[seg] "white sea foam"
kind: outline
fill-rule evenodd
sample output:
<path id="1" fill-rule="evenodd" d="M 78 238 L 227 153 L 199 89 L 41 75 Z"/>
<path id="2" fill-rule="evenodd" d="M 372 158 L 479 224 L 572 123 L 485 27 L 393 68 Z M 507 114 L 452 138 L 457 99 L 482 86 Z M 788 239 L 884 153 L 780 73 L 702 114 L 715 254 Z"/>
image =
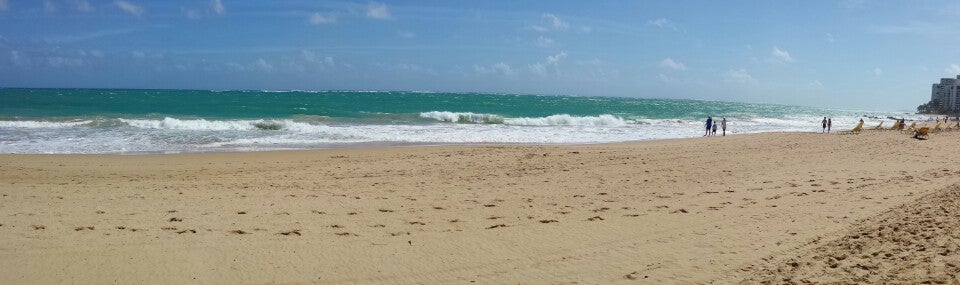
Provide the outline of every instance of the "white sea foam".
<path id="1" fill-rule="evenodd" d="M 93 121 L 85 120 L 83 121 L 60 122 L 40 121 L 0 121 L 0 128 L 34 129 L 44 129 L 65 128 L 78 126 L 90 123 Z"/>
<path id="2" fill-rule="evenodd" d="M 532 126 L 623 126 L 627 125 L 627 122 L 621 118 L 606 114 L 597 116 L 584 116 L 582 117 L 563 114 L 545 117 L 535 118 L 505 118 L 504 123 L 509 125 Z"/>
<path id="3" fill-rule="evenodd" d="M 624 119 L 607 114 L 596 116 L 574 116 L 566 114 L 561 114 L 544 117 L 535 117 L 507 118 L 491 114 L 482 114 L 466 112 L 433 111 L 420 113 L 420 117 L 432 119 L 445 122 L 464 123 L 495 124 L 501 124 L 523 126 L 624 126 L 628 124 Z"/>

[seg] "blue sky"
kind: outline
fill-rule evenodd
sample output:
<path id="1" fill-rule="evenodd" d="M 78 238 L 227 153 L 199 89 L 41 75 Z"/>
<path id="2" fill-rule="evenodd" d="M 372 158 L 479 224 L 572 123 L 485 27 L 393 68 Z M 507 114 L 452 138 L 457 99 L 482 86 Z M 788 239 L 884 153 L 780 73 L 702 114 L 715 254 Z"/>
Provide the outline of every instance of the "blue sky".
<path id="1" fill-rule="evenodd" d="M 960 3 L 953 1 L 398 1 L 83 0 L 0 0 L 0 87 L 194 88 L 198 89 L 408 90 L 676 98 L 777 103 L 879 110 L 910 110 L 929 99 L 930 85 L 942 77 L 960 74 Z"/>

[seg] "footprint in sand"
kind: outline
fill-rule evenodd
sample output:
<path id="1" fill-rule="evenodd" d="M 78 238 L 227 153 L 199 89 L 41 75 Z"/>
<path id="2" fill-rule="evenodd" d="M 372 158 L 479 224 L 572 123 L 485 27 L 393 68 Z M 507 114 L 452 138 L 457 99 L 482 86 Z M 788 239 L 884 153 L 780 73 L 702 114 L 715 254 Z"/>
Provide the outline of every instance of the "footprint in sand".
<path id="1" fill-rule="evenodd" d="M 605 220 L 605 219 L 599 216 L 593 216 L 595 217 L 591 217 L 586 220 L 590 221 L 600 221 Z"/>
<path id="2" fill-rule="evenodd" d="M 486 228 L 487 229 L 492 229 L 504 227 L 507 227 L 507 225 L 503 224 L 495 224 L 497 225 L 493 225 Z"/>
<path id="3" fill-rule="evenodd" d="M 234 230 L 232 231 L 229 232 L 231 233 L 243 235 L 246 234 L 252 234 L 249 232 L 247 232 L 243 230 Z"/>
<path id="4" fill-rule="evenodd" d="M 300 230 L 299 229 L 295 229 L 297 230 L 294 230 L 283 232 L 278 233 L 278 234 L 286 236 L 294 235 L 299 236 L 301 236 Z"/>

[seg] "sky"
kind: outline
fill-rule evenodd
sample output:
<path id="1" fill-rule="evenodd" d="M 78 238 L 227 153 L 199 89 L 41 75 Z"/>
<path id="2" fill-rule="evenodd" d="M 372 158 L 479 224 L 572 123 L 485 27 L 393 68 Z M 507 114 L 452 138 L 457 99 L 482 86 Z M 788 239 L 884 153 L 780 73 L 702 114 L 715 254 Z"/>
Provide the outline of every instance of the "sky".
<path id="1" fill-rule="evenodd" d="M 860 110 L 910 111 L 929 100 L 931 84 L 960 72 L 960 1 L 882 1 L 860 0 L 803 1 L 398 1 L 107 0 L 0 0 L 0 87 L 322 90 L 388 90 L 672 98 L 789 104 Z"/>

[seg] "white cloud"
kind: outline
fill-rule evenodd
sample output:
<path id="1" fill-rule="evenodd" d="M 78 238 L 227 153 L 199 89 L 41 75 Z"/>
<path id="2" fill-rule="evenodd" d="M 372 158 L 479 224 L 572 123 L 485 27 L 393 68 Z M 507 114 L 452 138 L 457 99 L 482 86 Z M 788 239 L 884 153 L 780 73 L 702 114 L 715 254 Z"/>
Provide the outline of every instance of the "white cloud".
<path id="1" fill-rule="evenodd" d="M 312 51 L 308 50 L 301 50 L 301 55 L 306 62 L 315 63 L 328 66 L 335 66 L 335 61 L 333 57 L 327 56 L 320 58 L 317 54 Z"/>
<path id="2" fill-rule="evenodd" d="M 99 58 L 103 58 L 104 57 L 104 53 L 102 51 L 96 50 L 93 50 L 89 51 L 89 53 L 91 56 Z"/>
<path id="3" fill-rule="evenodd" d="M 146 56 L 145 52 L 141 51 L 135 51 L 131 52 L 131 55 L 136 58 L 145 58 Z"/>
<path id="4" fill-rule="evenodd" d="M 8 0 L 0 0 L 0 11 L 7 11 L 9 9 Z"/>
<path id="5" fill-rule="evenodd" d="M 872 72 L 875 73 L 873 74 L 879 76 L 883 75 L 883 70 L 881 68 L 877 67 L 878 68 L 874 68 Z"/>
<path id="6" fill-rule="evenodd" d="M 76 9 L 79 11 L 86 12 L 91 12 L 95 10 L 93 6 L 86 0 L 75 0 Z"/>
<path id="7" fill-rule="evenodd" d="M 560 30 L 565 29 L 569 27 L 569 24 L 561 20 L 560 18 L 553 14 L 547 13 L 546 13 L 542 15 L 542 17 L 552 28 L 556 30 Z"/>
<path id="8" fill-rule="evenodd" d="M 671 29 L 675 31 L 680 31 L 680 30 L 673 21 L 670 20 L 665 18 L 658 18 L 660 19 L 648 20 L 647 23 L 648 25 L 655 26 L 659 28 L 662 28 Z"/>
<path id="9" fill-rule="evenodd" d="M 686 69 L 685 65 L 683 63 L 676 61 L 671 58 L 666 58 L 660 62 L 660 67 L 681 71 Z"/>
<path id="10" fill-rule="evenodd" d="M 57 68 L 64 67 L 78 67 L 83 65 L 84 61 L 79 58 L 57 57 L 47 57 L 47 64 L 51 67 Z"/>
<path id="11" fill-rule="evenodd" d="M 554 40 L 553 39 L 541 36 L 539 37 L 538 37 L 536 41 L 536 45 L 542 47 L 549 47 L 553 45 L 554 44 Z"/>
<path id="12" fill-rule="evenodd" d="M 201 18 L 201 14 L 197 11 L 192 9 L 183 9 L 184 15 L 189 19 L 199 19 Z"/>
<path id="13" fill-rule="evenodd" d="M 956 75 L 960 74 L 960 66 L 959 66 L 956 64 L 952 64 L 946 68 L 945 71 L 946 72 L 950 74 Z"/>
<path id="14" fill-rule="evenodd" d="M 313 13 L 309 18 L 309 23 L 315 25 L 336 23 L 337 19 L 336 16 L 332 15 L 325 14 L 319 13 Z"/>
<path id="15" fill-rule="evenodd" d="M 839 1 L 838 5 L 843 8 L 850 9 L 863 8 L 864 2 L 864 0 L 843 0 Z"/>
<path id="16" fill-rule="evenodd" d="M 528 66 L 531 71 L 531 72 L 537 75 L 544 76 L 547 74 L 547 70 L 545 66 L 538 62 Z"/>
<path id="17" fill-rule="evenodd" d="M 137 16 L 141 16 L 144 13 L 145 9 L 140 6 L 131 3 L 127 1 L 121 0 L 116 0 L 112 3 L 120 9 L 126 12 Z"/>
<path id="18" fill-rule="evenodd" d="M 390 11 L 387 5 L 385 4 L 373 2 L 368 5 L 367 10 L 367 14 L 366 12 L 367 17 L 375 19 L 390 19 L 391 15 Z"/>
<path id="19" fill-rule="evenodd" d="M 811 88 L 818 89 L 822 89 L 824 86 L 819 80 L 815 80 L 808 84 Z"/>
<path id="20" fill-rule="evenodd" d="M 745 69 L 741 68 L 736 70 L 732 69 L 723 74 L 725 81 L 730 82 L 744 84 L 752 84 L 757 83 L 757 80 L 750 75 Z"/>
<path id="21" fill-rule="evenodd" d="M 780 50 L 778 47 L 774 46 L 772 51 L 771 54 L 776 58 L 783 62 L 793 62 L 793 59 L 790 54 L 786 51 Z"/>
<path id="22" fill-rule="evenodd" d="M 21 65 L 25 65 L 28 63 L 26 59 L 21 55 L 19 51 L 13 50 L 14 51 L 10 51 L 10 59 L 12 63 L 19 66 Z"/>
<path id="23" fill-rule="evenodd" d="M 215 13 L 219 15 L 223 15 L 225 12 L 225 8 L 221 0 L 211 0 L 211 5 Z"/>
<path id="24" fill-rule="evenodd" d="M 589 26 L 585 26 L 581 27 L 581 32 L 586 33 L 591 33 L 593 30 L 593 28 Z"/>
<path id="25" fill-rule="evenodd" d="M 833 34 L 831 33 L 826 33 L 826 41 L 832 43 L 836 41 L 836 40 Z"/>
<path id="26" fill-rule="evenodd" d="M 507 76 L 516 74 L 516 71 L 509 65 L 503 62 L 500 62 L 488 67 L 486 66 L 474 65 L 475 72 L 482 74 L 494 74 L 505 75 Z"/>
<path id="27" fill-rule="evenodd" d="M 255 66 L 266 72 L 272 72 L 274 68 L 273 65 L 269 64 L 267 61 L 262 58 L 257 58 L 259 59 L 255 62 Z"/>
<path id="28" fill-rule="evenodd" d="M 529 28 L 531 29 L 538 32 L 545 32 L 549 31 L 549 29 L 538 25 L 534 25 Z"/>
<path id="29" fill-rule="evenodd" d="M 546 58 L 547 62 L 547 64 L 554 65 L 555 65 L 568 56 L 569 55 L 565 52 L 561 52 L 555 55 L 549 56 Z"/>
<path id="30" fill-rule="evenodd" d="M 412 32 L 408 31 L 400 31 L 397 33 L 399 37 L 408 39 L 415 38 L 416 36 L 416 34 Z"/>
<path id="31" fill-rule="evenodd" d="M 50 0 L 44 0 L 43 3 L 44 8 L 44 12 L 49 13 L 53 13 L 57 11 L 57 6 Z"/>

